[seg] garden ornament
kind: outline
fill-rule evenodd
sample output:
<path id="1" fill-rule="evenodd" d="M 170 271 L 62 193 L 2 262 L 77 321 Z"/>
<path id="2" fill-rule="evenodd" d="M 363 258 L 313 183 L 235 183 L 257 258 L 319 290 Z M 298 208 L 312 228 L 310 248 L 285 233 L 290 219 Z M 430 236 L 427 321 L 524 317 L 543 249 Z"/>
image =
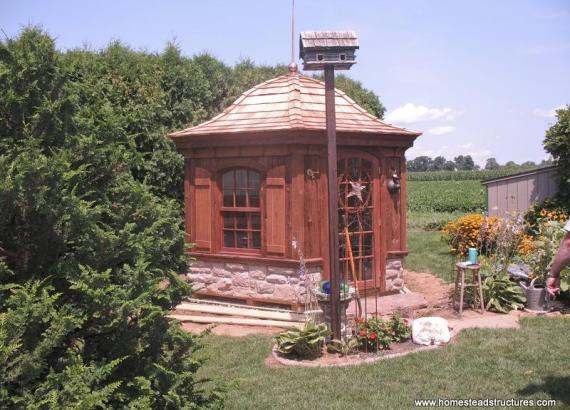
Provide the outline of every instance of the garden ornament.
<path id="1" fill-rule="evenodd" d="M 351 186 L 351 190 L 347 195 L 347 199 L 353 196 L 355 196 L 361 201 L 359 202 L 363 202 L 362 193 L 362 192 L 365 188 L 366 187 L 360 184 L 361 183 L 355 182 L 349 181 L 349 182 Z"/>
<path id="2" fill-rule="evenodd" d="M 449 343 L 451 337 L 448 326 L 448 322 L 446 319 L 439 317 L 424 317 L 413 320 L 412 325 L 412 339 L 413 343 L 423 345 L 437 345 Z"/>
<path id="3" fill-rule="evenodd" d="M 395 169 L 391 178 L 388 182 L 387 186 L 390 193 L 395 193 L 399 191 L 401 186 L 400 185 L 400 178 L 397 174 Z"/>

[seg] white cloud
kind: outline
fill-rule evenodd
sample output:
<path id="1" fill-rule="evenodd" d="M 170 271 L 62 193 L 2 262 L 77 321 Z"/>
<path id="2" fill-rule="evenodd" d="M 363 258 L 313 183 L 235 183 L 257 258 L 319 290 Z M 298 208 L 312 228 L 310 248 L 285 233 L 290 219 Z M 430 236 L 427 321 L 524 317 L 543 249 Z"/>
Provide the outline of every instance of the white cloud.
<path id="1" fill-rule="evenodd" d="M 532 112 L 532 114 L 539 117 L 550 118 L 554 118 L 556 115 L 556 110 L 560 109 L 565 107 L 562 105 L 559 106 L 554 108 L 548 109 L 535 108 Z"/>
<path id="2" fill-rule="evenodd" d="M 465 144 L 459 145 L 459 148 L 465 150 L 470 148 L 474 145 L 471 143 L 467 143 Z"/>
<path id="3" fill-rule="evenodd" d="M 387 113 L 385 118 L 388 123 L 398 123 L 409 124 L 422 121 L 441 120 L 453 120 L 460 113 L 450 108 L 431 108 L 421 105 L 417 105 L 413 103 L 406 103 L 406 104 Z"/>
<path id="4" fill-rule="evenodd" d="M 475 162 L 481 162 L 481 160 L 486 159 L 490 156 L 492 152 L 489 150 L 483 149 L 485 150 L 467 152 L 467 155 L 471 155 Z"/>
<path id="5" fill-rule="evenodd" d="M 442 126 L 438 127 L 435 127 L 428 130 L 429 133 L 435 135 L 442 135 L 450 133 L 455 131 L 457 127 L 451 126 Z"/>

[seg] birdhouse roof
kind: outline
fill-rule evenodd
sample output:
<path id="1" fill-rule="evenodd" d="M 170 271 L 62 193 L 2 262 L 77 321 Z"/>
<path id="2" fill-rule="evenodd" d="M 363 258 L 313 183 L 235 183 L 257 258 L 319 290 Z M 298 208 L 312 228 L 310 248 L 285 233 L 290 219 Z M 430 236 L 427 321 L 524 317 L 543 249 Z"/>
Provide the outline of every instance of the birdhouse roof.
<path id="1" fill-rule="evenodd" d="M 326 31 L 322 32 L 310 31 L 301 32 L 300 37 L 300 49 L 301 53 L 305 49 L 317 49 L 340 48 L 359 48 L 356 33 L 353 31 Z"/>
<path id="2" fill-rule="evenodd" d="M 210 120 L 199 125 L 169 134 L 175 140 L 184 137 L 219 134 L 238 134 L 274 131 L 326 131 L 325 96 L 325 86 L 324 82 L 300 74 L 294 70 L 286 74 L 262 83 L 245 92 L 231 105 L 220 114 Z M 422 133 L 394 126 L 387 123 L 370 114 L 341 91 L 335 88 L 336 120 L 337 132 L 364 133 L 391 135 L 418 136 Z"/>

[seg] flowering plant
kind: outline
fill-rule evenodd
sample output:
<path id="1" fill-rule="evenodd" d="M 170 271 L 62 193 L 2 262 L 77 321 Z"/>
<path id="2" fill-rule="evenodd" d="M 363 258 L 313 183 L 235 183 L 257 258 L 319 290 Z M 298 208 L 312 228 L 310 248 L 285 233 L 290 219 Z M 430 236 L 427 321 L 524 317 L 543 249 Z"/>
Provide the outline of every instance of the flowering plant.
<path id="1" fill-rule="evenodd" d="M 557 199 L 547 199 L 540 203 L 534 204 L 524 216 L 526 230 L 527 234 L 534 236 L 536 235 L 539 225 L 547 221 L 556 221 L 564 224 L 569 218 L 568 211 Z"/>
<path id="2" fill-rule="evenodd" d="M 468 214 L 446 224 L 442 230 L 442 239 L 450 245 L 453 253 L 463 256 L 467 255 L 468 249 L 472 247 L 480 248 L 483 254 L 487 254 L 490 249 L 494 246 L 495 236 L 495 227 L 498 221 L 497 217 L 488 217 L 482 214 Z"/>
<path id="3" fill-rule="evenodd" d="M 557 221 L 550 220 L 544 221 L 539 225 L 536 231 L 535 244 L 535 248 L 533 252 L 523 257 L 524 262 L 528 265 L 533 278 L 538 278 L 545 281 L 549 271 L 549 266 L 555 257 L 561 240 L 564 235 L 564 231 L 562 223 Z"/>
<path id="4" fill-rule="evenodd" d="M 514 214 L 508 214 L 503 218 L 498 218 L 496 223 L 493 228 L 493 233 L 494 241 L 493 248 L 487 251 L 488 258 L 486 266 L 483 266 L 484 270 L 488 270 L 490 274 L 497 274 L 500 276 L 507 276 L 507 266 L 516 259 L 518 254 L 520 254 L 521 246 L 525 237 L 523 219 L 520 214 L 512 213 Z"/>
<path id="5" fill-rule="evenodd" d="M 372 350 L 387 349 L 394 342 L 400 342 L 410 337 L 410 329 L 409 324 L 406 319 L 402 319 L 399 315 L 395 314 L 390 320 L 386 321 L 376 316 L 373 316 L 367 319 L 357 319 L 356 324 L 356 336 L 361 346 Z"/>

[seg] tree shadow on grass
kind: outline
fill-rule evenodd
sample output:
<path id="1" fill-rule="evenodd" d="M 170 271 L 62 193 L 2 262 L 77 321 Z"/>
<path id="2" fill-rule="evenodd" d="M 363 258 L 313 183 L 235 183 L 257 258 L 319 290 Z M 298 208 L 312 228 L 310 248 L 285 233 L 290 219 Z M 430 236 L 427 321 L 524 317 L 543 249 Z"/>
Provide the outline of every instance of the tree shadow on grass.
<path id="1" fill-rule="evenodd" d="M 542 392 L 546 393 L 553 399 L 557 400 L 557 403 L 561 403 L 570 406 L 570 377 L 548 376 L 543 379 L 542 383 L 532 383 L 517 392 L 522 395 L 529 395 Z"/>

